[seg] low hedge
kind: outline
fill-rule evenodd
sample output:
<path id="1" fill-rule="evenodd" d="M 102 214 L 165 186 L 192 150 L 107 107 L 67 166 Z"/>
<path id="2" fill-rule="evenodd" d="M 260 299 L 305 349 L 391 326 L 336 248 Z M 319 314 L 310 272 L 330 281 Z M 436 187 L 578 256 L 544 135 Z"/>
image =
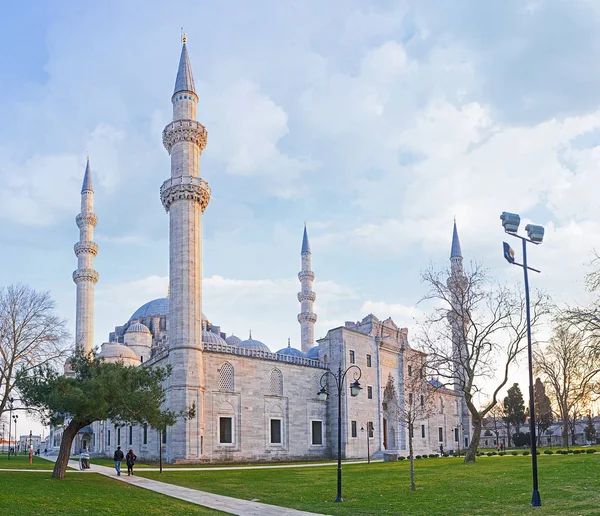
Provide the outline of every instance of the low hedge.
<path id="1" fill-rule="evenodd" d="M 521 455 L 526 456 L 530 455 L 530 451 L 526 450 L 521 453 L 523 454 Z"/>
<path id="2" fill-rule="evenodd" d="M 553 451 L 551 450 L 546 450 L 545 449 L 544 454 L 548 455 L 552 455 L 553 453 Z"/>

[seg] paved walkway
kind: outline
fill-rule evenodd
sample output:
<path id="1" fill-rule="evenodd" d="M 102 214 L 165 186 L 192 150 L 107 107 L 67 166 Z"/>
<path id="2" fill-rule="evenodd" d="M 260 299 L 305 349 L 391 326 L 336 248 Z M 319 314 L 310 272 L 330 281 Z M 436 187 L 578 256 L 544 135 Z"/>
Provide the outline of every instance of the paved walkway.
<path id="1" fill-rule="evenodd" d="M 229 497 L 205 492 L 136 476 L 127 476 L 123 472 L 121 476 L 116 476 L 114 468 L 92 464 L 91 472 L 100 474 L 145 489 L 203 506 L 235 515 L 250 516 L 313 516 L 317 513 L 305 512 L 287 508 Z M 70 460 L 68 466 L 79 471 L 79 465 L 77 461 Z M 55 461 L 57 457 L 44 457 L 48 460 Z"/>

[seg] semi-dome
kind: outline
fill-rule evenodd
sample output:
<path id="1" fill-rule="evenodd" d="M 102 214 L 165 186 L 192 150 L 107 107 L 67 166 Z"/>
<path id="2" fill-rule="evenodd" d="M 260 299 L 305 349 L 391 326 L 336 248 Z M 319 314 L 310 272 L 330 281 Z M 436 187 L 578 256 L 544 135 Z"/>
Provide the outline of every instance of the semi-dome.
<path id="1" fill-rule="evenodd" d="M 141 323 L 137 322 L 130 325 L 127 330 L 126 333 L 140 332 L 141 333 L 150 333 L 150 332 L 149 328 Z"/>
<path id="2" fill-rule="evenodd" d="M 304 358 L 305 356 L 303 352 L 295 348 L 292 348 L 289 342 L 288 341 L 288 346 L 276 352 L 278 354 L 286 355 L 295 357 L 299 357 Z"/>
<path id="3" fill-rule="evenodd" d="M 167 298 L 159 298 L 148 302 L 138 308 L 130 318 L 129 321 L 137 320 L 150 317 L 168 316 L 169 312 L 169 304 L 170 298 L 166 297 Z M 207 321 L 206 317 L 202 312 L 202 321 Z"/>
<path id="4" fill-rule="evenodd" d="M 260 341 L 252 339 L 251 332 L 248 339 L 240 342 L 237 346 L 248 349 L 253 349 L 266 352 L 270 352 L 270 350 L 265 344 Z"/>
<path id="5" fill-rule="evenodd" d="M 308 350 L 308 352 L 306 354 L 306 358 L 311 359 L 318 360 L 319 358 L 319 347 L 317 346 L 315 346 Z"/>
<path id="6" fill-rule="evenodd" d="M 213 344 L 227 345 L 226 340 L 219 335 L 213 332 L 206 330 L 202 330 L 202 343 Z"/>
<path id="7" fill-rule="evenodd" d="M 239 346 L 240 342 L 241 344 L 241 339 L 235 335 L 233 334 L 231 335 L 225 339 L 226 343 L 231 346 Z"/>
<path id="8" fill-rule="evenodd" d="M 137 362 L 140 362 L 139 358 L 133 350 L 127 346 L 113 342 L 109 343 L 103 343 L 101 351 L 99 355 L 106 359 L 114 359 L 133 360 Z"/>

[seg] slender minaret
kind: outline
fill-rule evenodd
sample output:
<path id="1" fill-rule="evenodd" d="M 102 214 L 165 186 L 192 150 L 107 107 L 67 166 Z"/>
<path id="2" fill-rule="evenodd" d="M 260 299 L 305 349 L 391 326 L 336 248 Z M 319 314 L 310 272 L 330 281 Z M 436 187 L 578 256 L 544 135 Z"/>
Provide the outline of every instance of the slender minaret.
<path id="1" fill-rule="evenodd" d="M 198 97 L 196 92 L 184 33 L 181 54 L 172 101 L 173 107 L 173 121 L 166 126 L 163 132 L 163 143 L 171 158 L 171 178 L 163 183 L 160 190 L 161 200 L 170 218 L 170 265 L 169 346 L 169 362 L 172 369 L 168 391 L 169 408 L 179 414 L 195 405 L 197 414 L 193 419 L 185 421 L 180 418 L 176 425 L 168 429 L 167 452 L 169 460 L 194 460 L 201 456 L 201 437 L 203 433 L 203 402 L 204 380 L 202 340 L 202 215 L 210 200 L 210 189 L 206 181 L 200 178 L 200 156 L 207 143 L 207 130 L 196 119 Z"/>
<path id="2" fill-rule="evenodd" d="M 301 305 L 301 311 L 298 315 L 298 320 L 301 326 L 301 349 L 303 353 L 307 353 L 314 345 L 314 325 L 317 319 L 316 315 L 313 311 L 313 304 L 316 298 L 316 294 L 312 290 L 312 283 L 315 277 L 314 273 L 311 269 L 311 253 L 307 233 L 306 224 L 304 230 L 301 253 L 301 270 L 298 275 L 299 280 L 301 284 L 301 292 L 298 293 L 298 299 Z"/>
<path id="3" fill-rule="evenodd" d="M 73 279 L 76 284 L 76 321 L 75 344 L 77 348 L 82 348 L 86 354 L 93 350 L 94 316 L 94 291 L 95 285 L 98 281 L 98 274 L 93 268 L 93 261 L 98 251 L 97 245 L 93 240 L 93 232 L 98 220 L 93 211 L 93 197 L 92 178 L 89 160 L 88 156 L 81 193 L 81 212 L 75 219 L 80 232 L 80 238 L 73 248 L 78 260 L 78 268 L 73 273 Z"/>
<path id="4" fill-rule="evenodd" d="M 448 287 L 451 293 L 452 309 L 447 315 L 451 326 L 455 375 L 454 391 L 463 392 L 462 386 L 466 382 L 465 371 L 467 348 L 465 342 L 464 325 L 462 313 L 465 309 L 464 297 L 466 293 L 466 280 L 463 268 L 463 258 L 457 229 L 456 220 L 454 220 L 450 259 L 451 265 L 448 281 Z M 463 438 L 470 436 L 470 423 L 469 412 L 463 395 L 462 394 L 459 410 L 459 418 L 462 425 Z M 468 443 L 460 443 L 466 447 Z"/>

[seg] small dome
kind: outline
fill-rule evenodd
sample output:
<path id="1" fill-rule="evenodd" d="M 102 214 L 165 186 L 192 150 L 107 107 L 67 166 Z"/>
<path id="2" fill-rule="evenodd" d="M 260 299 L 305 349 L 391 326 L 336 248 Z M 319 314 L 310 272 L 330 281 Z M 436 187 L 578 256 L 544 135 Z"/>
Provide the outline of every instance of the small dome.
<path id="1" fill-rule="evenodd" d="M 150 333 L 150 330 L 144 325 L 138 322 L 137 322 L 130 325 L 127 330 L 126 333 L 140 332 L 145 333 Z"/>
<path id="2" fill-rule="evenodd" d="M 319 359 L 319 347 L 317 346 L 315 346 L 308 350 L 308 351 L 305 358 L 317 360 Z"/>
<path id="3" fill-rule="evenodd" d="M 278 354 L 291 356 L 305 358 L 305 356 L 303 352 L 295 348 L 292 348 L 288 343 L 288 347 L 282 349 L 276 352 Z"/>
<path id="4" fill-rule="evenodd" d="M 216 344 L 227 345 L 227 342 L 219 335 L 213 332 L 207 330 L 203 330 L 202 333 L 202 341 L 203 343 L 212 344 Z"/>
<path id="5" fill-rule="evenodd" d="M 250 333 L 250 337 L 246 340 L 242 341 L 237 346 L 248 349 L 253 349 L 266 352 L 270 352 L 270 349 L 263 343 L 257 340 L 253 340 Z"/>
<path id="6" fill-rule="evenodd" d="M 231 335 L 225 339 L 227 344 L 233 346 L 237 346 L 240 344 L 241 340 L 240 338 L 232 334 L 233 335 Z"/>
<path id="7" fill-rule="evenodd" d="M 129 359 L 134 360 L 138 363 L 140 361 L 138 357 L 134 351 L 130 348 L 122 344 L 116 343 L 103 343 L 101 351 L 99 356 L 106 359 Z"/>

